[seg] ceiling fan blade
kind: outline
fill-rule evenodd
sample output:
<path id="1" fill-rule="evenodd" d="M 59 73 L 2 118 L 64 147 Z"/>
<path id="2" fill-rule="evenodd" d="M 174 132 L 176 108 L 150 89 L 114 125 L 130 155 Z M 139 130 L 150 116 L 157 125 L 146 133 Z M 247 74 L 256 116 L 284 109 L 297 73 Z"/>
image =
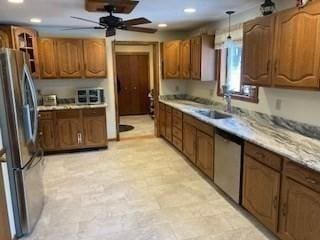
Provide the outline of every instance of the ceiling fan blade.
<path id="1" fill-rule="evenodd" d="M 106 32 L 106 37 L 109 37 L 117 35 L 116 34 L 116 29 L 107 29 Z"/>
<path id="2" fill-rule="evenodd" d="M 137 25 L 144 24 L 152 23 L 151 21 L 143 17 L 139 18 L 132 19 L 126 20 L 123 23 L 127 26 Z"/>
<path id="3" fill-rule="evenodd" d="M 121 0 L 86 0 L 86 10 L 90 12 L 105 11 L 106 11 L 106 8 L 104 7 L 111 5 L 115 7 L 114 13 L 122 13 L 127 14 L 131 13 L 136 6 L 139 2 L 140 1 Z"/>
<path id="4" fill-rule="evenodd" d="M 157 29 L 148 28 L 138 27 L 128 26 L 124 26 L 126 27 L 120 28 L 122 30 L 133 31 L 137 32 L 150 33 L 154 33 L 158 31 Z"/>
<path id="5" fill-rule="evenodd" d="M 71 18 L 83 21 L 93 23 L 100 25 L 103 25 L 99 23 L 101 22 L 94 21 L 92 20 L 79 17 L 71 16 Z"/>
<path id="6" fill-rule="evenodd" d="M 88 30 L 95 29 L 96 30 L 101 29 L 105 29 L 105 27 L 80 27 L 78 28 L 70 28 L 60 29 L 63 31 L 79 30 Z"/>

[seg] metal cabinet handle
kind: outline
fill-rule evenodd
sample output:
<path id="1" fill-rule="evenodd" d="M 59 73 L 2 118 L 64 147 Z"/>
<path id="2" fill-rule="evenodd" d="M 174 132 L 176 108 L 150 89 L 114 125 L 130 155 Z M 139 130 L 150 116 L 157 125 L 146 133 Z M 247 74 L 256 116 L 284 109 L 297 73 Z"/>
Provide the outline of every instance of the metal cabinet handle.
<path id="1" fill-rule="evenodd" d="M 273 200 L 273 205 L 275 210 L 279 209 L 278 208 L 278 196 L 275 196 Z"/>
<path id="2" fill-rule="evenodd" d="M 77 140 L 78 144 L 82 144 L 82 135 L 83 134 L 79 133 L 77 135 Z"/>

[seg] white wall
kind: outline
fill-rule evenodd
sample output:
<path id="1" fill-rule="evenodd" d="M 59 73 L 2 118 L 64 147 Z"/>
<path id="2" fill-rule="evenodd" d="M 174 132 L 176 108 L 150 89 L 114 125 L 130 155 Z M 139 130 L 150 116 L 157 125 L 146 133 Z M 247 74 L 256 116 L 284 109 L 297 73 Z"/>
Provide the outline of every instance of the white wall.
<path id="1" fill-rule="evenodd" d="M 47 94 L 53 93 L 58 95 L 58 97 L 74 97 L 74 89 L 81 87 L 102 87 L 105 89 L 106 101 L 108 104 L 107 112 L 108 124 L 107 128 L 108 130 L 108 138 L 112 139 L 116 137 L 116 122 L 115 113 L 114 90 L 114 84 L 112 50 L 112 41 L 156 41 L 160 42 L 168 40 L 181 39 L 187 36 L 187 34 L 183 32 L 179 33 L 165 32 L 160 32 L 153 34 L 136 33 L 124 31 L 118 31 L 116 37 L 106 38 L 107 46 L 107 56 L 108 78 L 106 79 L 95 80 L 81 79 L 67 80 L 69 79 L 40 80 L 36 81 L 37 86 L 43 94 Z M 40 37 L 58 37 L 91 38 L 95 37 L 100 38 L 104 38 L 104 31 L 94 30 L 85 30 L 61 31 L 61 28 L 45 27 L 37 27 Z M 172 92 L 180 93 L 175 91 L 176 86 L 179 82 L 175 84 L 171 82 L 167 84 L 166 81 L 161 82 L 161 94 L 163 88 L 165 92 L 174 93 Z"/>
<path id="2" fill-rule="evenodd" d="M 274 115 L 297 121 L 319 126 L 320 126 L 320 111 L 318 111 L 320 99 L 320 92 L 295 90 L 264 88 L 259 88 L 259 103 L 257 104 L 234 100 L 233 105 L 247 109 Z M 203 83 L 188 81 L 187 86 L 187 93 L 191 95 L 212 99 L 219 102 L 223 102 L 223 98 L 217 96 L 217 83 Z M 238 14 L 233 17 L 232 23 L 237 24 L 254 18 L 261 15 L 258 7 L 239 14 Z M 217 29 L 226 28 L 228 25 L 228 19 L 219 22 L 213 23 L 190 33 L 193 35 L 205 32 L 213 33 Z M 276 1 L 278 10 L 279 10 L 295 6 L 296 1 L 292 0 L 281 0 Z M 281 111 L 276 109 L 276 104 L 277 100 L 282 101 Z M 214 93 L 212 97 L 212 89 L 214 89 Z"/>

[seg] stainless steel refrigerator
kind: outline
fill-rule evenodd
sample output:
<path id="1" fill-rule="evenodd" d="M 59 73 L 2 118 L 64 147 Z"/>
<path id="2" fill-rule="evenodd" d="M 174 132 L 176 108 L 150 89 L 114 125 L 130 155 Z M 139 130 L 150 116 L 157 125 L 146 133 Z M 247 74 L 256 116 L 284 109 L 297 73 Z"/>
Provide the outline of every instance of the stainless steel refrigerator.
<path id="1" fill-rule="evenodd" d="M 13 203 L 13 210 L 17 237 L 31 233 L 41 214 L 44 203 L 43 180 L 42 178 L 44 165 L 43 153 L 41 149 L 37 147 L 37 136 L 38 122 L 37 99 L 36 92 L 26 59 L 28 57 L 22 52 L 10 49 L 0 49 L 0 124 L 3 143 L 6 152 L 10 187 Z"/>

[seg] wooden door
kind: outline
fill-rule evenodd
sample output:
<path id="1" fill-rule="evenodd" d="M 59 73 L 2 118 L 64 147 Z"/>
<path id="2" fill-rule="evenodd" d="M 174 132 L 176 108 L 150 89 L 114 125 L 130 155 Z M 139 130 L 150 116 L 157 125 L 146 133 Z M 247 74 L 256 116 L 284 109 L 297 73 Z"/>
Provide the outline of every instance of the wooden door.
<path id="1" fill-rule="evenodd" d="M 53 150 L 56 148 L 55 145 L 55 136 L 54 121 L 52 120 L 40 120 L 39 129 L 39 136 L 40 146 L 44 151 L 48 151 Z"/>
<path id="2" fill-rule="evenodd" d="M 166 130 L 165 131 L 165 135 L 166 139 L 170 142 L 172 142 L 172 108 L 170 106 L 166 106 L 166 119 L 165 126 Z"/>
<path id="3" fill-rule="evenodd" d="M 10 226 L 9 225 L 8 212 L 6 200 L 4 183 L 3 180 L 2 170 L 0 167 L 0 227 L 0 239 L 3 240 L 11 240 Z"/>
<path id="4" fill-rule="evenodd" d="M 106 115 L 105 108 L 98 108 L 94 109 L 87 109 L 83 110 L 82 114 L 83 116 L 83 121 L 84 137 L 85 141 L 84 142 L 86 147 L 100 147 L 107 146 L 107 140 L 106 119 Z"/>
<path id="5" fill-rule="evenodd" d="M 106 57 L 107 59 L 106 52 L 106 40 L 104 39 L 87 39 L 83 41 L 84 55 L 84 73 L 85 77 L 90 78 L 104 78 L 107 76 Z"/>
<path id="6" fill-rule="evenodd" d="M 181 77 L 180 74 L 180 57 L 181 59 L 180 50 L 180 46 L 181 42 L 179 39 L 178 41 L 174 41 L 166 42 L 163 45 L 163 55 L 164 75 L 164 79 L 178 79 Z"/>
<path id="7" fill-rule="evenodd" d="M 242 80 L 243 84 L 249 85 L 262 86 L 271 86 L 272 82 L 272 65 L 271 67 L 272 62 L 273 46 L 275 26 L 275 19 L 274 15 L 260 18 L 248 22 L 244 24 L 243 47 L 243 53 L 242 76 Z"/>
<path id="8" fill-rule="evenodd" d="M 83 75 L 83 53 L 82 40 L 78 39 L 58 39 L 56 40 L 57 44 L 56 46 L 57 50 L 57 60 L 59 68 L 59 76 L 63 78 L 81 78 Z"/>
<path id="9" fill-rule="evenodd" d="M 283 240 L 318 240 L 320 235 L 320 193 L 314 191 L 296 182 L 290 178 L 284 176 L 283 180 L 282 185 L 281 208 L 279 233 Z"/>
<path id="10" fill-rule="evenodd" d="M 160 108 L 159 106 L 160 110 L 159 114 L 160 120 L 159 119 L 160 126 L 160 135 L 164 137 L 165 137 L 166 133 L 166 114 L 165 105 L 161 103 L 160 104 Z"/>
<path id="11" fill-rule="evenodd" d="M 201 67 L 202 49 L 202 40 L 200 35 L 199 37 L 192 38 L 191 41 L 191 78 L 195 80 L 201 80 Z"/>
<path id="12" fill-rule="evenodd" d="M 202 171 L 204 173 L 213 180 L 214 170 L 214 142 L 213 137 L 206 134 L 200 131 L 197 131 L 197 162 L 196 160 L 197 165 Z"/>
<path id="13" fill-rule="evenodd" d="M 68 110 L 64 111 L 59 111 L 56 113 L 57 135 L 57 140 L 56 144 L 58 148 L 62 150 L 65 149 L 69 149 L 78 148 L 82 146 L 83 146 L 84 140 L 82 130 L 82 124 L 80 112 L 79 110 Z"/>
<path id="14" fill-rule="evenodd" d="M 9 35 L 6 31 L 2 30 L 0 30 L 0 48 L 9 48 L 10 46 L 10 40 Z"/>
<path id="15" fill-rule="evenodd" d="M 267 227 L 275 233 L 277 232 L 278 222 L 279 203 L 280 193 L 280 173 L 256 161 L 250 157 L 246 155 L 244 163 L 243 188 L 243 206 Z"/>
<path id="16" fill-rule="evenodd" d="M 40 73 L 39 69 L 38 48 L 38 42 L 37 38 L 38 36 L 37 32 L 31 29 L 20 27 L 13 27 L 14 41 L 14 48 L 21 51 L 25 52 L 28 57 L 30 71 L 33 77 L 39 77 L 39 73 Z"/>
<path id="17" fill-rule="evenodd" d="M 273 84 L 279 87 L 302 88 L 319 88 L 320 51 L 320 2 L 317 1 L 301 9 L 294 8 L 280 13 L 277 18 L 275 48 L 274 54 L 275 64 L 274 62 Z"/>
<path id="18" fill-rule="evenodd" d="M 39 40 L 39 52 L 40 70 L 40 74 L 41 78 L 46 79 L 54 78 L 58 78 L 58 68 L 56 58 L 56 51 L 55 40 L 53 39 L 47 38 L 43 38 Z"/>
<path id="19" fill-rule="evenodd" d="M 194 163 L 196 163 L 197 141 L 197 131 L 195 127 L 185 122 L 183 124 L 183 153 Z"/>
<path id="20" fill-rule="evenodd" d="M 186 79 L 190 79 L 191 58 L 190 40 L 186 40 L 181 42 L 181 60 L 180 58 L 181 66 L 181 74 L 180 72 L 181 78 Z"/>
<path id="21" fill-rule="evenodd" d="M 118 92 L 119 112 L 120 116 L 131 115 L 149 114 L 149 100 L 148 96 L 149 90 L 149 55 L 144 53 L 125 53 L 123 54 L 117 54 L 116 59 L 117 72 L 118 82 Z"/>

